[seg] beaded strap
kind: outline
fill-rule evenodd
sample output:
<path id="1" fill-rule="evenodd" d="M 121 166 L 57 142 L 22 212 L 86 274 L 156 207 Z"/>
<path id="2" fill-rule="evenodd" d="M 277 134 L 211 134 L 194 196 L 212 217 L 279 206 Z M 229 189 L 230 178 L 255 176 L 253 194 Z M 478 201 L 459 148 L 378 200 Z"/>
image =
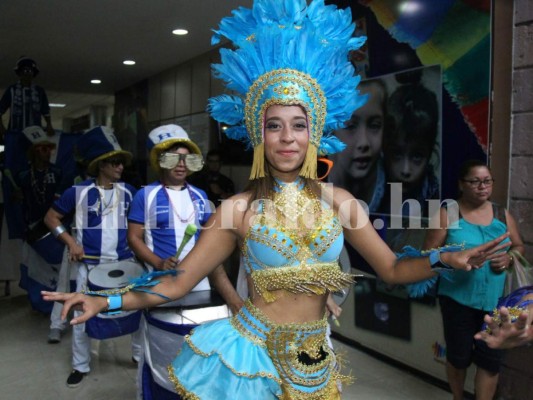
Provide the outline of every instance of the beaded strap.
<path id="1" fill-rule="evenodd" d="M 407 246 L 403 247 L 402 252 L 397 254 L 398 259 L 409 258 L 418 258 L 427 257 L 436 252 L 438 252 L 440 261 L 440 253 L 447 252 L 455 252 L 464 250 L 464 244 L 459 245 L 448 245 L 434 249 L 422 250 L 418 250 L 411 246 Z M 436 284 L 438 278 L 442 277 L 449 280 L 455 270 L 451 269 L 444 271 L 440 271 L 437 275 L 422 281 L 406 285 L 406 287 L 410 297 L 423 297 L 428 291 L 432 287 Z"/>

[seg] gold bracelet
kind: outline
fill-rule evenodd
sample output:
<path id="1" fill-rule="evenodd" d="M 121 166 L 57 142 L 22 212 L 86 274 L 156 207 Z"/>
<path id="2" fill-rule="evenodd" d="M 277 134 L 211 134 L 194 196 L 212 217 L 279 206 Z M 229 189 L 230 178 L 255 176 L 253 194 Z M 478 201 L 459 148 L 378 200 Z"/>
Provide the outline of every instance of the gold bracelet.
<path id="1" fill-rule="evenodd" d="M 508 267 L 511 267 L 513 265 L 514 261 L 514 256 L 511 254 L 507 253 L 510 259 L 510 261 Z"/>

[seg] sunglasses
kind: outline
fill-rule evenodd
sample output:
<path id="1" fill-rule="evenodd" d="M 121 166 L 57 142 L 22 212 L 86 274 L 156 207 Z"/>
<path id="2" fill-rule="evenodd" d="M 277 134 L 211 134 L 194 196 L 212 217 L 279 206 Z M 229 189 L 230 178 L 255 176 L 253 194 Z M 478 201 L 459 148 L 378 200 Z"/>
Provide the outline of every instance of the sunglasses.
<path id="1" fill-rule="evenodd" d="M 332 160 L 323 157 L 319 157 L 317 160 L 317 179 L 322 180 L 324 180 L 329 174 L 333 165 L 334 164 Z"/>
<path id="2" fill-rule="evenodd" d="M 184 162 L 186 167 L 189 171 L 194 172 L 201 170 L 203 168 L 204 162 L 202 156 L 197 154 L 191 154 L 169 153 L 162 153 L 159 157 L 159 166 L 164 169 L 172 169 L 176 167 L 180 162 Z"/>

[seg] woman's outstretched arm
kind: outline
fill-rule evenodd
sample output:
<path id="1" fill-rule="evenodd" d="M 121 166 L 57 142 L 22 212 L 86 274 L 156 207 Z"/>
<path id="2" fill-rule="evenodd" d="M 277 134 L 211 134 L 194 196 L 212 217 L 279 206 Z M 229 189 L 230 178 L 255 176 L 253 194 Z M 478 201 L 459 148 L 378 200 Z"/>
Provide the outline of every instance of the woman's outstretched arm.
<path id="1" fill-rule="evenodd" d="M 335 207 L 338 211 L 347 241 L 356 249 L 386 283 L 393 284 L 402 284 L 411 283 L 427 279 L 435 276 L 436 272 L 432 271 L 429 257 L 407 258 L 398 259 L 388 246 L 375 231 L 365 211 L 356 199 L 349 192 L 335 187 L 333 197 Z M 461 251 L 440 253 L 440 260 L 455 269 L 468 270 L 481 267 L 485 261 L 490 260 L 495 257 L 503 248 L 508 247 L 510 243 L 501 244 L 502 240 L 508 237 L 507 233 L 491 241 L 471 249 Z"/>
<path id="2" fill-rule="evenodd" d="M 234 250 L 237 242 L 239 226 L 224 226 L 222 222 L 224 210 L 221 206 L 207 223 L 205 229 L 202 233 L 198 242 L 187 256 L 179 265 L 175 276 L 165 276 L 156 278 L 161 282 L 149 289 L 160 295 L 131 291 L 122 295 L 122 310 L 133 310 L 154 307 L 170 300 L 174 300 L 184 296 L 201 280 L 217 268 Z M 48 301 L 59 301 L 64 303 L 61 318 L 65 319 L 70 309 L 75 308 L 83 312 L 80 316 L 71 320 L 71 324 L 76 324 L 84 322 L 98 313 L 107 309 L 107 298 L 99 296 L 90 296 L 78 293 L 42 292 L 44 299 Z M 242 218 L 234 218 L 237 222 L 242 223 Z"/>

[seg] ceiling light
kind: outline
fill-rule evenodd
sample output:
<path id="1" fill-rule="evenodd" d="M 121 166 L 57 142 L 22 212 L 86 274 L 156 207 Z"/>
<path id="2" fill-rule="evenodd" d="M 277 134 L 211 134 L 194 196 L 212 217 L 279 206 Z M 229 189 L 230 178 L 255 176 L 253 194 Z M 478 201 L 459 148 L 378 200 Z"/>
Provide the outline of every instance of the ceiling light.
<path id="1" fill-rule="evenodd" d="M 185 29 L 176 29 L 171 32 L 175 35 L 187 35 L 188 33 L 189 32 Z"/>
<path id="2" fill-rule="evenodd" d="M 66 104 L 60 103 L 49 103 L 49 105 L 50 107 L 63 108 L 67 105 Z"/>
<path id="3" fill-rule="evenodd" d="M 125 65 L 134 65 L 137 63 L 133 60 L 124 60 L 123 63 Z"/>
<path id="4" fill-rule="evenodd" d="M 415 14 L 421 10 L 422 9 L 422 5 L 418 1 L 414 0 L 409 0 L 401 3 L 400 2 L 399 8 L 401 13 L 410 14 Z"/>
<path id="5" fill-rule="evenodd" d="M 92 79 L 91 82 L 93 84 L 101 84 L 101 80 L 97 79 Z"/>

